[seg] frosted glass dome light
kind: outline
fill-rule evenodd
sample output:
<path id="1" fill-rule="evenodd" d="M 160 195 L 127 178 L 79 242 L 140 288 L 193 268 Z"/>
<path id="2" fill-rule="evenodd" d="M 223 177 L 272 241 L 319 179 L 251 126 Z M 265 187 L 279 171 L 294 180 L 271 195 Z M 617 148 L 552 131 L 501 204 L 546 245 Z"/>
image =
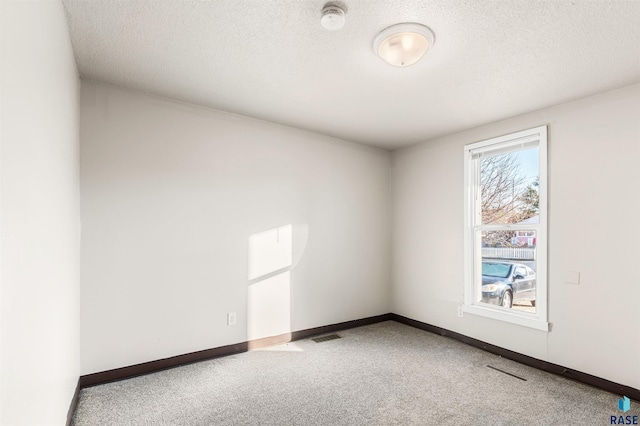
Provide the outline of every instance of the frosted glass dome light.
<path id="1" fill-rule="evenodd" d="M 423 25 L 415 23 L 403 23 L 391 26 L 380 32 L 374 40 L 374 51 L 379 57 L 388 63 L 397 67 L 405 67 L 414 64 L 420 60 L 424 55 L 433 45 L 435 41 L 434 33 L 427 27 Z"/>

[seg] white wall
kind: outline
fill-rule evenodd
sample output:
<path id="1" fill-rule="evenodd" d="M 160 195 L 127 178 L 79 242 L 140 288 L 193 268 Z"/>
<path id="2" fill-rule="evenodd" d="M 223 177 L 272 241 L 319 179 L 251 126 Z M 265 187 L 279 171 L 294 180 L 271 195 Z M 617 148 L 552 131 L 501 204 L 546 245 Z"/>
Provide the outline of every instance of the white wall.
<path id="1" fill-rule="evenodd" d="M 470 336 L 505 348 L 640 389 L 640 369 L 636 368 L 640 355 L 640 283 L 637 266 L 640 255 L 640 228 L 638 224 L 640 176 L 640 84 L 601 95 L 520 116 L 394 152 L 392 156 L 393 232 L 392 253 L 393 312 Z M 549 211 L 549 320 L 553 325 L 552 331 L 547 333 L 468 314 L 461 318 L 457 318 L 457 308 L 463 301 L 463 145 L 537 126 L 548 123 Z M 565 271 L 580 271 L 581 282 L 578 286 L 564 283 Z"/>
<path id="2" fill-rule="evenodd" d="M 64 424 L 79 375 L 79 178 L 78 156 L 79 83 L 62 5 L 59 1 L 5 1 L 1 3 L 2 64 L 1 111 L 1 263 L 1 311 L 0 366 L 1 406 L 0 425 L 36 424 L 41 425 Z"/>
<path id="3" fill-rule="evenodd" d="M 81 104 L 82 328 L 82 374 L 86 374 L 272 335 L 376 315 L 389 312 L 389 152 L 303 131 L 82 81 Z M 249 239 L 252 235 L 288 225 L 293 229 L 293 266 L 251 282 L 248 277 Z M 226 326 L 226 313 L 237 312 L 237 326 Z"/>

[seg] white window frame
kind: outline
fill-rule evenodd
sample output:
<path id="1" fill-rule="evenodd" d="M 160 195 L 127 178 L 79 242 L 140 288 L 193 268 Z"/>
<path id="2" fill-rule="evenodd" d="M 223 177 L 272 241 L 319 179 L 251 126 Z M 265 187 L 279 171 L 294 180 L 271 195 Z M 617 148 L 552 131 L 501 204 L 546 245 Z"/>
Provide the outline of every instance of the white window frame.
<path id="1" fill-rule="evenodd" d="M 463 312 L 549 332 L 549 324 L 547 320 L 547 128 L 546 125 L 470 144 L 464 147 L 465 213 L 465 280 Z M 505 229 L 517 231 L 536 230 L 536 313 L 523 312 L 478 302 L 477 293 L 482 289 L 474 284 L 481 283 L 481 241 L 477 235 L 482 231 Z M 500 150 L 515 152 L 537 146 L 539 150 L 539 224 L 481 225 L 482 214 L 480 204 L 480 178 L 479 155 Z"/>

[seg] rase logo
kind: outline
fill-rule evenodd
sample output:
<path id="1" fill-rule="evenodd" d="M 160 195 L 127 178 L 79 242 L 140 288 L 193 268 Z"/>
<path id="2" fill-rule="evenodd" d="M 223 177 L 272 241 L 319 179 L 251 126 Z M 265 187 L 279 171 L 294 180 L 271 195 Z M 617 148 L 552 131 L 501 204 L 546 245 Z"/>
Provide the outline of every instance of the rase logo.
<path id="1" fill-rule="evenodd" d="M 610 424 L 621 425 L 638 425 L 638 415 L 632 415 L 634 416 L 628 415 L 624 416 L 620 415 L 621 416 L 610 416 Z M 618 400 L 618 409 L 624 413 L 630 410 L 630 398 L 624 396 Z"/>

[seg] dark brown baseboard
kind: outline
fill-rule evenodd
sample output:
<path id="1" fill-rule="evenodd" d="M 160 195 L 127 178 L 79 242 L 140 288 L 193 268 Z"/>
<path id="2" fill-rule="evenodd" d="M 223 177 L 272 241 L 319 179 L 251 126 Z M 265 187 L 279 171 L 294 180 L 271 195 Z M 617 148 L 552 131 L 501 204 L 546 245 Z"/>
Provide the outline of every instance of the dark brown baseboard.
<path id="1" fill-rule="evenodd" d="M 106 371 L 81 376 L 79 380 L 80 388 L 84 388 L 131 378 L 201 361 L 244 352 L 250 350 L 307 338 L 311 336 L 343 330 L 390 320 L 392 314 L 385 314 L 377 316 L 303 330 L 271 337 L 249 341 L 195 352 Z"/>
<path id="2" fill-rule="evenodd" d="M 80 379 L 78 379 L 74 394 L 72 398 L 70 406 L 68 410 L 66 424 L 66 426 L 71 426 L 73 420 L 73 416 L 75 413 L 79 398 L 80 391 L 81 387 L 80 383 Z"/>
<path id="3" fill-rule="evenodd" d="M 304 339 L 309 337 L 353 328 L 391 320 L 442 336 L 451 338 L 461 342 L 547 372 L 562 376 L 616 394 L 623 395 L 640 402 L 640 391 L 634 388 L 525 355 L 506 349 L 451 331 L 402 316 L 390 313 L 377 316 L 308 329 L 266 338 L 239 343 L 190 353 L 106 371 L 81 376 L 69 410 L 67 425 L 70 425 L 77 403 L 80 389 L 135 377 L 210 359 L 226 356 L 273 345 Z"/>
<path id="4" fill-rule="evenodd" d="M 624 395 L 636 401 L 640 402 L 640 390 L 595 376 L 558 365 L 509 350 L 454 332 L 435 326 L 392 313 L 390 319 L 419 329 L 450 338 L 512 360 L 547 372 L 565 377 L 618 395 Z"/>

